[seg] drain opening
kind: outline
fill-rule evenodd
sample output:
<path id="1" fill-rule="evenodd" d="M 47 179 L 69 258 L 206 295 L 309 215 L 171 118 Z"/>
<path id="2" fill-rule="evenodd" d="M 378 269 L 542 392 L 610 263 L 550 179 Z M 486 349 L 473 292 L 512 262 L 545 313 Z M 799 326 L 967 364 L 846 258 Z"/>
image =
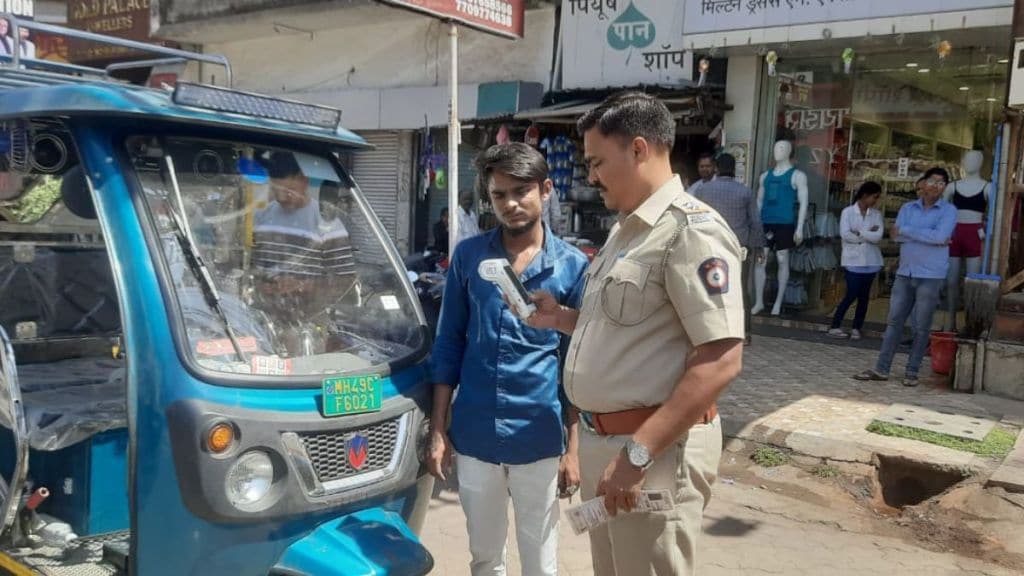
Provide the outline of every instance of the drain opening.
<path id="1" fill-rule="evenodd" d="M 887 505 L 896 508 L 916 505 L 942 493 L 968 477 L 960 471 L 941 468 L 899 457 L 878 456 L 879 465 L 877 472 L 882 498 Z"/>

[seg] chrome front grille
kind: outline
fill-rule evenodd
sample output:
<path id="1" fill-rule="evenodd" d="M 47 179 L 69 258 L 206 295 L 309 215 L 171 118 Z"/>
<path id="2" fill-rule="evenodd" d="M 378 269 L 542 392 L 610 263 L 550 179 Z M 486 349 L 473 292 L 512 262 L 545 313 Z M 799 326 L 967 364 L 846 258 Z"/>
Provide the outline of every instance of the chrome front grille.
<path id="1" fill-rule="evenodd" d="M 404 445 L 403 435 L 405 428 L 402 424 L 404 416 L 366 427 L 342 431 L 299 433 L 300 438 L 319 481 L 325 484 L 345 480 L 350 478 L 387 470 L 394 465 L 399 451 Z M 367 439 L 367 459 L 360 468 L 356 469 L 350 462 L 348 452 L 350 440 L 359 434 Z"/>

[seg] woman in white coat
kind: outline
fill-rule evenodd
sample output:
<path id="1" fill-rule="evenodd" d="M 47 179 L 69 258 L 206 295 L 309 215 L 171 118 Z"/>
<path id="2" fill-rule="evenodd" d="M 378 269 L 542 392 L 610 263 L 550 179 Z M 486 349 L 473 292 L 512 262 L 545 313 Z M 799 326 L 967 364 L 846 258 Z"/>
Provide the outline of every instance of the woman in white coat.
<path id="1" fill-rule="evenodd" d="M 878 244 L 882 238 L 884 231 L 883 215 L 874 207 L 882 192 L 881 186 L 875 182 L 869 181 L 862 184 L 855 194 L 854 203 L 843 210 L 840 220 L 840 234 L 843 242 L 841 264 L 845 270 L 846 286 L 846 293 L 836 310 L 828 336 L 835 338 L 846 338 L 859 339 L 869 305 L 870 291 L 876 275 L 882 269 L 883 261 Z M 857 304 L 852 329 L 848 336 L 840 327 L 849 308 L 855 300 Z"/>

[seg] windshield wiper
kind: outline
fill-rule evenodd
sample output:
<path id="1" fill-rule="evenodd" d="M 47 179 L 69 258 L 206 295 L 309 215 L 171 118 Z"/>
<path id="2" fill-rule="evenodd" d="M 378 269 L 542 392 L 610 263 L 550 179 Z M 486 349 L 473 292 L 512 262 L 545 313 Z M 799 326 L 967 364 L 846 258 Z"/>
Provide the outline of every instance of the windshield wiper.
<path id="1" fill-rule="evenodd" d="M 177 206 L 177 210 L 170 206 L 168 207 L 180 246 L 195 275 L 200 282 L 208 305 L 219 317 L 222 322 L 223 327 L 236 353 L 242 362 L 249 362 L 243 351 L 226 314 L 221 304 L 221 299 L 211 274 L 202 257 L 192 234 L 190 226 L 185 215 L 186 211 L 177 178 L 173 160 L 168 153 L 164 158 L 169 174 Z"/>

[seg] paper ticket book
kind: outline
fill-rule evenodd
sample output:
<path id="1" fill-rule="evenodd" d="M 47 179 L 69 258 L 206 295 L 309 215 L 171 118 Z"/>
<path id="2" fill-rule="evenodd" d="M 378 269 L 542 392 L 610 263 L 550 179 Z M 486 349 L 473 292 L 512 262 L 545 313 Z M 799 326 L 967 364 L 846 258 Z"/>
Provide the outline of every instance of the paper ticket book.
<path id="1" fill-rule="evenodd" d="M 566 510 L 565 514 L 575 534 L 579 535 L 603 524 L 608 521 L 609 515 L 604 505 L 604 496 L 588 500 Z M 642 491 L 633 512 L 668 511 L 674 506 L 672 496 L 669 490 L 651 490 Z"/>

